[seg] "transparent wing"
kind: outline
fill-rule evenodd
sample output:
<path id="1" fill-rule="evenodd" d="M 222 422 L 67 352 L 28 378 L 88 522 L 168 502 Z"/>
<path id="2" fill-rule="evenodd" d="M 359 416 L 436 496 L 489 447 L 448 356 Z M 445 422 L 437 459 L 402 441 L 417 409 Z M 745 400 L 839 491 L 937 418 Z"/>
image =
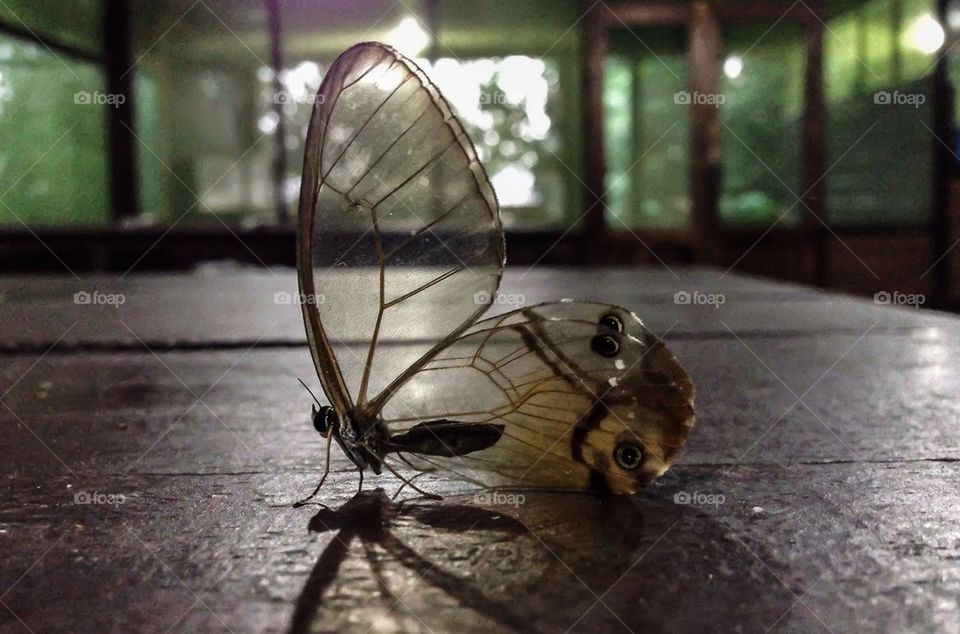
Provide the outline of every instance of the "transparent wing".
<path id="1" fill-rule="evenodd" d="M 630 494 L 662 474 L 677 457 L 694 422 L 694 385 L 661 340 L 648 331 L 634 314 L 619 307 L 597 303 L 560 302 L 522 309 L 479 322 L 409 378 L 383 408 L 383 418 L 391 432 L 402 434 L 429 420 L 503 425 L 503 434 L 493 446 L 459 457 L 406 456 L 411 459 L 440 466 L 487 485 L 506 484 L 564 489 L 603 489 Z M 629 447 L 639 450 L 639 460 L 632 462 Z"/>
<path id="2" fill-rule="evenodd" d="M 327 395 L 341 414 L 354 405 L 375 412 L 402 371 L 380 343 L 400 339 L 416 343 L 414 370 L 451 339 L 463 332 L 484 312 L 496 294 L 504 262 L 504 241 L 496 198 L 470 139 L 437 89 L 414 63 L 385 45 L 366 43 L 350 48 L 333 64 L 318 92 L 307 138 L 300 202 L 298 266 L 304 315 L 317 369 Z M 342 373 L 336 361 L 337 357 L 362 371 Z"/>

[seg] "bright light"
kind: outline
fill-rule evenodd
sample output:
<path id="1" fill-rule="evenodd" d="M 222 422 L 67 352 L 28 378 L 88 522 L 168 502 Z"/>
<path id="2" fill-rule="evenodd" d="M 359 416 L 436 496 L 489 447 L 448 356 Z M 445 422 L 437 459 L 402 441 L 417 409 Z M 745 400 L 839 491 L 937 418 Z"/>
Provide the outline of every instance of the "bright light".
<path id="1" fill-rule="evenodd" d="M 501 205 L 508 207 L 534 206 L 541 203 L 536 191 L 535 176 L 529 170 L 524 170 L 512 165 L 508 165 L 491 177 L 491 182 Z"/>
<path id="2" fill-rule="evenodd" d="M 932 54 L 937 52 L 943 46 L 945 39 L 945 33 L 943 28 L 939 22 L 929 13 L 918 18 L 908 29 L 906 35 L 906 42 L 909 46 L 926 54 Z"/>
<path id="3" fill-rule="evenodd" d="M 947 24 L 952 32 L 960 30 L 960 7 L 953 3 L 947 9 L 946 19 L 947 17 Z"/>
<path id="4" fill-rule="evenodd" d="M 258 121 L 258 129 L 264 134 L 271 134 L 275 132 L 279 122 L 279 117 L 276 113 L 271 111 L 260 117 Z"/>
<path id="5" fill-rule="evenodd" d="M 730 55 L 725 61 L 723 65 L 723 71 L 726 76 L 731 79 L 736 79 L 741 75 L 743 68 L 743 59 L 738 55 Z"/>
<path id="6" fill-rule="evenodd" d="M 483 141 L 477 149 L 485 161 L 493 155 L 508 163 L 489 175 L 502 207 L 535 207 L 543 204 L 543 197 L 538 188 L 538 182 L 533 170 L 539 159 L 537 152 L 525 144 L 537 142 L 552 143 L 551 132 L 554 125 L 547 111 L 550 86 L 548 68 L 542 60 L 524 56 L 511 56 L 498 59 L 478 59 L 463 61 L 451 58 L 441 58 L 433 62 L 417 60 L 449 101 L 461 120 L 470 130 L 475 141 Z M 516 117 L 520 120 L 512 124 L 498 120 L 504 112 L 509 113 L 508 121 Z"/>
<path id="7" fill-rule="evenodd" d="M 415 18 L 409 16 L 402 19 L 387 35 L 387 42 L 402 53 L 410 57 L 417 57 L 425 50 L 430 43 L 430 37 Z"/>
<path id="8" fill-rule="evenodd" d="M 294 67 L 281 72 L 281 81 L 291 100 L 298 101 L 303 101 L 317 90 L 322 78 L 321 68 L 315 62 L 307 61 L 300 63 Z"/>

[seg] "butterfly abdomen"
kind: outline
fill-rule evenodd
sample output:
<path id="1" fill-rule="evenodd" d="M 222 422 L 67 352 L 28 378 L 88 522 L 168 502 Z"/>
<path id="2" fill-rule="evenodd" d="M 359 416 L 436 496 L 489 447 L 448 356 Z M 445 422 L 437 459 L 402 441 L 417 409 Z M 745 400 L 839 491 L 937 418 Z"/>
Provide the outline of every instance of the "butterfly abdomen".
<path id="1" fill-rule="evenodd" d="M 505 426 L 500 424 L 466 423 L 442 419 L 419 423 L 406 432 L 392 436 L 389 442 L 389 451 L 402 451 L 435 456 L 452 457 L 465 455 L 491 447 L 501 439 Z"/>

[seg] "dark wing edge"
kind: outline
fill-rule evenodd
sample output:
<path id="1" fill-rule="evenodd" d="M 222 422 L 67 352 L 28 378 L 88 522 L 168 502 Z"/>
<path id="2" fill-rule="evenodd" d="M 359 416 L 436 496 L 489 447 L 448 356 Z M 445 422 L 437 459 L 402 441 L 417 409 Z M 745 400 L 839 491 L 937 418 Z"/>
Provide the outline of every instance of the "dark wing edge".
<path id="1" fill-rule="evenodd" d="M 303 301 L 303 298 L 316 296 L 313 261 L 314 221 L 317 200 L 321 186 L 321 161 L 323 146 L 329 115 L 336 103 L 336 98 L 328 105 L 326 94 L 336 78 L 345 72 L 340 63 L 357 47 L 353 47 L 340 55 L 328 71 L 317 91 L 318 98 L 311 113 L 305 145 L 298 209 L 297 240 L 296 254 L 299 289 L 307 339 L 313 361 L 326 396 L 342 419 L 352 408 L 352 400 L 314 302 Z"/>

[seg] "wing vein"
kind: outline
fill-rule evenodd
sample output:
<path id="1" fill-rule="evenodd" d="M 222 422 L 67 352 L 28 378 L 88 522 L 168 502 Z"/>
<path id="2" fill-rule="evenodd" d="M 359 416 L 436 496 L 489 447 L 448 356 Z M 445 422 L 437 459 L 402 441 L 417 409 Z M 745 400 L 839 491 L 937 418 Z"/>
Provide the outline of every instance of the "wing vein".
<path id="1" fill-rule="evenodd" d="M 458 264 L 443 274 L 423 285 L 397 298 L 393 299 L 384 305 L 384 309 L 389 308 L 441 282 L 464 269 L 465 268 L 462 264 Z"/>

